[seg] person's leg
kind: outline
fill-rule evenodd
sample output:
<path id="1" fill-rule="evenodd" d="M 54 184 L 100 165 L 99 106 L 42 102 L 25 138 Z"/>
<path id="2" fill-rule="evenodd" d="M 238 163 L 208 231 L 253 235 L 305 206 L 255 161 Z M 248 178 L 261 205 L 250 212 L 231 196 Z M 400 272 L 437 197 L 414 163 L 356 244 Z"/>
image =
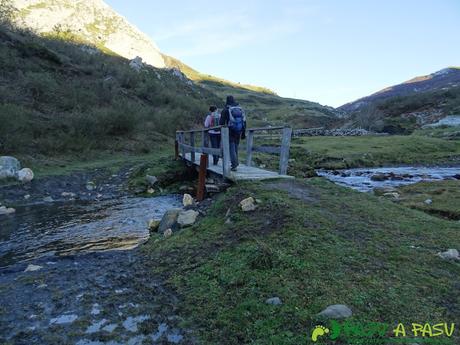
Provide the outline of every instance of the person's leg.
<path id="1" fill-rule="evenodd" d="M 221 136 L 222 135 L 218 134 L 216 136 L 216 148 L 218 148 L 219 150 L 221 143 Z M 215 156 L 214 157 L 214 164 L 217 165 L 219 161 L 219 156 L 217 155 Z"/>
<path id="2" fill-rule="evenodd" d="M 239 159 L 238 150 L 239 146 L 240 138 L 238 135 L 235 139 L 235 166 L 236 168 L 239 164 Z"/>
<path id="3" fill-rule="evenodd" d="M 230 153 L 231 167 L 232 169 L 236 169 L 237 165 L 236 146 L 236 142 L 230 136 L 229 145 Z"/>
<path id="4" fill-rule="evenodd" d="M 220 135 L 214 134 L 210 134 L 211 147 L 214 148 L 219 148 L 220 146 Z M 216 165 L 217 165 L 219 158 L 219 156 L 213 155 L 213 164 Z"/>

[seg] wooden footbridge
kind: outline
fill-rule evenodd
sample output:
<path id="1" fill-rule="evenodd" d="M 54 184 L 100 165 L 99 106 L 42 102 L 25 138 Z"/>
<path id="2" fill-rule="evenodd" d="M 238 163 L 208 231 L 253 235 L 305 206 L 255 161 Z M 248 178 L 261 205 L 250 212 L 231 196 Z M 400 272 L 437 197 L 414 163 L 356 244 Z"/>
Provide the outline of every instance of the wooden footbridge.
<path id="1" fill-rule="evenodd" d="M 228 127 L 217 127 L 183 131 L 176 131 L 176 140 L 175 151 L 177 159 L 182 159 L 191 164 L 198 166 L 200 171 L 198 193 L 200 196 L 200 191 L 204 190 L 204 185 L 207 172 L 211 172 L 231 181 L 252 180 L 261 180 L 279 178 L 293 178 L 287 175 L 292 128 L 288 127 L 274 127 L 252 128 L 247 129 L 246 147 L 243 146 L 244 141 L 240 143 L 239 152 L 245 151 L 246 155 L 245 164 L 242 164 L 241 159 L 237 171 L 231 171 L 229 133 Z M 278 171 L 272 171 L 260 168 L 254 166 L 252 160 L 253 156 L 253 152 L 259 152 L 279 155 L 279 167 Z M 273 131 L 281 132 L 281 145 L 276 147 L 272 146 L 255 146 L 254 141 L 258 134 L 265 135 Z M 213 148 L 210 146 L 209 131 L 219 129 L 221 133 L 221 143 L 220 148 Z M 210 164 L 209 156 L 219 156 L 219 163 L 216 165 Z"/>

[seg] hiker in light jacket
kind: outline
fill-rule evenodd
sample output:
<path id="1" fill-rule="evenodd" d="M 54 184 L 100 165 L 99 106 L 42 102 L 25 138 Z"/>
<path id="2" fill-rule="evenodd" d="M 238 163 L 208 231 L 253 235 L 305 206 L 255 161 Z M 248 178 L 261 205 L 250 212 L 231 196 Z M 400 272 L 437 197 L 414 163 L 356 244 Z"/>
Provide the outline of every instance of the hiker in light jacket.
<path id="1" fill-rule="evenodd" d="M 220 115 L 218 111 L 216 106 L 212 106 L 209 108 L 209 112 L 206 118 L 204 124 L 205 128 L 210 128 L 219 126 L 220 120 Z M 213 129 L 209 131 L 209 135 L 212 148 L 220 148 L 221 136 L 219 129 Z M 217 166 L 219 159 L 219 155 L 213 155 L 213 164 Z"/>
<path id="2" fill-rule="evenodd" d="M 245 114 L 243 110 L 235 100 L 233 96 L 229 95 L 226 100 L 226 104 L 224 109 L 221 114 L 220 125 L 228 126 L 229 130 L 229 144 L 230 148 L 231 170 L 236 171 L 239 164 L 238 155 L 238 148 L 240 139 L 245 139 L 246 121 Z"/>

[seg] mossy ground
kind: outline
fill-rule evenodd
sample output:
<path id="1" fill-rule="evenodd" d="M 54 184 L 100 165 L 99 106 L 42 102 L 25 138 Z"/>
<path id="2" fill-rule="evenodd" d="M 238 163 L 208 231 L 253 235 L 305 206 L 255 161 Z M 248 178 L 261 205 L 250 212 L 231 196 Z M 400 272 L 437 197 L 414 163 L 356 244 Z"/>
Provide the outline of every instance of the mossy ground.
<path id="1" fill-rule="evenodd" d="M 144 249 L 158 264 L 156 269 L 179 294 L 183 301 L 183 311 L 197 328 L 204 344 L 307 344 L 311 342 L 309 337 L 318 320 L 315 315 L 328 305 L 342 303 L 351 307 L 354 312 L 353 320 L 386 322 L 395 326 L 399 322 L 460 322 L 459 263 L 444 261 L 435 255 L 438 251 L 460 247 L 460 224 L 434 217 L 368 194 L 356 192 L 333 184 L 321 178 L 316 178 L 306 181 L 238 184 L 219 196 L 207 216 L 194 226 L 168 239 L 152 238 Z M 253 196 L 261 201 L 256 211 L 242 214 L 237 203 L 246 196 Z M 264 300 L 273 296 L 279 296 L 284 303 L 280 306 L 266 305 Z M 225 215 L 230 208 L 231 223 L 226 223 Z"/>

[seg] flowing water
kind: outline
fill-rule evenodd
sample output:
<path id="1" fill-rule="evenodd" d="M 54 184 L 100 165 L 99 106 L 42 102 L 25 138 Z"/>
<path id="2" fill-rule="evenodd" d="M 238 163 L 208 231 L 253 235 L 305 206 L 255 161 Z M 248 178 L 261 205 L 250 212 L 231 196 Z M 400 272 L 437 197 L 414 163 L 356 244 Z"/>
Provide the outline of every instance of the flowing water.
<path id="1" fill-rule="evenodd" d="M 432 181 L 450 179 L 460 179 L 460 167 L 385 167 L 383 168 L 360 168 L 344 170 L 339 170 L 331 171 L 321 170 L 317 172 L 319 176 L 322 176 L 337 184 L 355 189 L 364 192 L 369 192 L 377 188 L 394 188 L 399 186 L 411 184 L 423 181 Z"/>
<path id="2" fill-rule="evenodd" d="M 17 344 L 112 344 L 191 343 L 191 334 L 177 326 L 181 319 L 175 314 L 177 299 L 165 289 L 152 273 L 153 263 L 138 249 L 132 249 L 149 239 L 147 223 L 150 218 L 160 219 L 166 210 L 180 206 L 180 199 L 174 196 L 143 199 L 122 197 L 116 199 L 101 201 L 78 201 L 62 203 L 48 203 L 18 207 L 15 214 L 0 217 L 0 343 Z"/>

